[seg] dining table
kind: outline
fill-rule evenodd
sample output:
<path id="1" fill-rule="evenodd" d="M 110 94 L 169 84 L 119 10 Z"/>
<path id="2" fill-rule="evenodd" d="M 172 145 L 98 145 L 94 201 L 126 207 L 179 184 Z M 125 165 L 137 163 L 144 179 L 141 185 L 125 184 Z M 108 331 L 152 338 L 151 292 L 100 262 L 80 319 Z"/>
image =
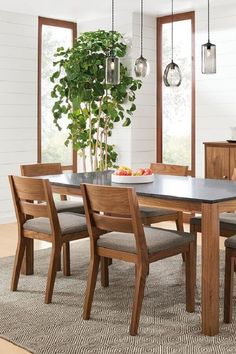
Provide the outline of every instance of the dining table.
<path id="1" fill-rule="evenodd" d="M 195 212 L 202 214 L 202 248 L 201 271 L 201 316 L 202 332 L 204 335 L 213 336 L 219 334 L 219 226 L 219 212 L 228 212 L 236 210 L 236 182 L 227 180 L 207 179 L 188 176 L 184 177 L 180 176 L 161 175 L 155 174 L 154 181 L 149 183 L 127 184 L 120 184 L 112 182 L 111 178 L 113 171 L 110 170 L 101 172 L 73 173 L 66 173 L 58 175 L 40 177 L 49 179 L 54 193 L 76 196 L 81 195 L 80 184 L 85 183 L 110 186 L 125 187 L 133 187 L 137 194 L 140 205 L 145 205 L 153 207 L 164 208 L 180 211 Z M 30 268 L 30 262 L 33 257 L 29 255 L 24 259 L 28 260 L 28 265 L 24 266 Z M 33 251 L 30 246 L 28 252 Z"/>

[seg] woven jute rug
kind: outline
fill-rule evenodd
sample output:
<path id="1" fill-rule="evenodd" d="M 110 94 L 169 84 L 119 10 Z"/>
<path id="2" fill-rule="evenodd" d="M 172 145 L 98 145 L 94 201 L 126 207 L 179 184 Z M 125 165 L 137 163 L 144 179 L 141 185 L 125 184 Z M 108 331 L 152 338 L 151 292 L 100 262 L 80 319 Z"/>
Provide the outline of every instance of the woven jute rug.
<path id="1" fill-rule="evenodd" d="M 220 335 L 213 337 L 206 337 L 201 334 L 200 319 L 200 266 L 198 261 L 198 278 L 196 298 L 196 313 L 190 314 L 185 311 L 184 265 L 180 256 L 170 258 L 151 265 L 146 288 L 142 311 L 138 336 L 132 337 L 128 334 L 133 296 L 134 284 L 134 266 L 124 262 L 114 261 L 110 268 L 110 288 L 102 288 L 100 284 L 100 275 L 96 286 L 91 318 L 88 322 L 82 319 L 82 310 L 87 274 L 89 255 L 89 240 L 82 240 L 71 244 L 72 255 L 71 259 L 72 269 L 72 276 L 64 277 L 60 271 L 57 275 L 52 305 L 44 305 L 44 292 L 45 288 L 50 249 L 35 252 L 35 274 L 31 276 L 20 276 L 19 291 L 11 293 L 9 289 L 12 270 L 13 257 L 0 259 L 0 336 L 34 353 L 62 354 L 87 353 L 179 353 L 183 354 L 202 353 L 236 353 L 236 303 L 234 314 L 235 321 L 229 325 L 222 323 L 224 257 L 221 251 L 221 312 Z"/>

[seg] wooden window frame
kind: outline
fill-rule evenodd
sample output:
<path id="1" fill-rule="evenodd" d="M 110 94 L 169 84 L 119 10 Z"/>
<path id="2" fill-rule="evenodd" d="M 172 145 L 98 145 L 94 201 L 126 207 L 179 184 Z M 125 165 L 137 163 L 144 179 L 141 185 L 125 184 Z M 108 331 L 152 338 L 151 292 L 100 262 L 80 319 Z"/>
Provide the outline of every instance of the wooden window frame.
<path id="1" fill-rule="evenodd" d="M 42 163 L 42 124 L 41 119 L 42 121 L 41 102 L 41 85 L 42 63 L 42 29 L 43 25 L 66 28 L 72 30 L 72 35 L 73 43 L 77 37 L 77 23 L 72 22 L 68 21 L 54 19 L 41 17 L 38 17 L 38 89 L 37 112 L 37 159 L 38 163 Z M 72 170 L 73 172 L 77 172 L 77 152 L 74 150 L 72 150 L 72 165 L 63 166 L 63 170 Z"/>
<path id="2" fill-rule="evenodd" d="M 163 154 L 162 147 L 163 149 L 163 139 L 162 116 L 162 83 L 163 79 L 162 66 L 162 26 L 167 23 L 171 23 L 172 19 L 172 15 L 168 15 L 163 17 L 157 18 L 157 143 L 156 145 L 157 149 L 156 154 L 156 158 L 157 162 L 162 162 Z M 192 36 L 192 48 L 191 52 L 192 56 L 192 92 L 191 123 L 191 170 L 189 173 L 190 175 L 195 176 L 195 12 L 187 12 L 174 15 L 174 22 L 186 20 L 191 20 Z"/>

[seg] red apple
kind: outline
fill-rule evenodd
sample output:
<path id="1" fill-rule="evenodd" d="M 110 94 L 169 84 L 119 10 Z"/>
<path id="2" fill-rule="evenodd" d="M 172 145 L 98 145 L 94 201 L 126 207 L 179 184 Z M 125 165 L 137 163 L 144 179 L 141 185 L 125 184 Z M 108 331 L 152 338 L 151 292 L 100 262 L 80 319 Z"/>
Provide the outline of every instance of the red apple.
<path id="1" fill-rule="evenodd" d="M 152 175 L 153 173 L 151 169 L 149 168 L 145 168 L 143 175 Z"/>

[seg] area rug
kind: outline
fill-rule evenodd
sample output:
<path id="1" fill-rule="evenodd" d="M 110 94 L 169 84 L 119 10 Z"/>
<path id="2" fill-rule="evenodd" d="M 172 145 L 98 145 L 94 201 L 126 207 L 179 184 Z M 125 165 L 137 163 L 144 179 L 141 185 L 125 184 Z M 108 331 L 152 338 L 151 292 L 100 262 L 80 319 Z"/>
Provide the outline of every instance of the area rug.
<path id="1" fill-rule="evenodd" d="M 196 298 L 196 313 L 190 314 L 185 311 L 184 272 L 184 265 L 180 255 L 151 265 L 147 283 L 142 311 L 138 336 L 132 337 L 128 334 L 133 296 L 134 284 L 134 267 L 130 264 L 124 262 L 114 261 L 110 268 L 110 287 L 105 289 L 101 287 L 99 278 L 95 293 L 91 319 L 87 321 L 82 320 L 82 311 L 88 264 L 89 246 L 88 239 L 72 243 L 72 276 L 66 278 L 59 272 L 56 281 L 53 299 L 53 303 L 49 305 L 44 305 L 44 293 L 50 249 L 35 252 L 35 274 L 31 276 L 20 276 L 19 291 L 12 293 L 9 289 L 13 261 L 13 257 L 0 259 L 0 336 L 36 354 L 117 353 L 129 354 L 150 353 L 177 353 L 186 354 L 205 353 L 209 354 L 226 353 L 236 353 L 236 311 L 233 324 L 227 325 L 221 321 L 220 330 L 220 335 L 213 337 L 206 337 L 201 334 L 200 320 L 200 286 L 199 282 L 200 272 L 200 256 L 198 251 L 198 278 Z M 221 251 L 221 320 L 222 318 L 223 294 L 224 253 Z"/>

